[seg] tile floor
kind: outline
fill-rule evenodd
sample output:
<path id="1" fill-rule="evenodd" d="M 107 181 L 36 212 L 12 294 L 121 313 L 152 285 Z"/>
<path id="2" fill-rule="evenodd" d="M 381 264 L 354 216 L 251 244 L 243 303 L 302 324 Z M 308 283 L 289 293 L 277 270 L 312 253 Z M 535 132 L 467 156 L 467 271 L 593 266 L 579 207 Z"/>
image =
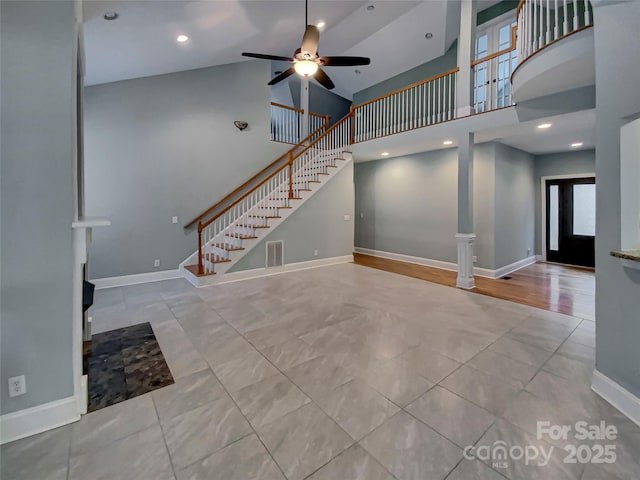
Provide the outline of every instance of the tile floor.
<path id="1" fill-rule="evenodd" d="M 334 480 L 537 479 L 640 479 L 640 429 L 590 390 L 590 374 L 594 365 L 594 322 L 584 320 L 352 264 L 343 264 L 196 290 L 182 279 L 97 291 L 93 315 L 95 332 L 150 321 L 174 378 L 175 384 L 84 416 L 80 422 L 2 446 L 2 479 L 106 479 Z M 540 419 L 563 425 L 583 420 L 593 424 L 603 420 L 618 428 L 615 464 L 565 464 L 564 443 L 550 437 L 536 438 L 536 422 Z M 468 445 L 491 446 L 498 440 L 513 446 L 532 446 L 555 449 L 544 468 L 512 459 L 502 466 L 485 459 L 465 460 L 462 449 Z"/>

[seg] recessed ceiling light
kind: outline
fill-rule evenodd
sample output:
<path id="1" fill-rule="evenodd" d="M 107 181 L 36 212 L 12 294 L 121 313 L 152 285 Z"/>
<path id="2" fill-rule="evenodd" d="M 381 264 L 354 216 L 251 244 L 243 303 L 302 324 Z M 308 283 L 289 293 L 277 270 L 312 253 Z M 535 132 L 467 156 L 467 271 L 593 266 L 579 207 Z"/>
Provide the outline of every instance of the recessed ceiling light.
<path id="1" fill-rule="evenodd" d="M 108 21 L 116 20 L 119 16 L 120 15 L 116 12 L 108 12 L 104 14 L 103 18 Z"/>
<path id="2" fill-rule="evenodd" d="M 373 11 L 375 8 L 375 6 L 373 5 L 369 5 L 368 7 L 367 5 L 367 10 L 369 11 Z"/>
<path id="3" fill-rule="evenodd" d="M 444 142 L 443 140 L 443 145 L 452 145 L 453 143 L 453 141 L 449 140 L 445 140 Z"/>
<path id="4" fill-rule="evenodd" d="M 550 123 L 542 123 L 537 126 L 538 129 L 547 129 L 551 127 L 553 125 Z"/>
<path id="5" fill-rule="evenodd" d="M 325 26 L 325 22 L 323 21 L 319 21 L 321 22 L 318 22 L 316 26 L 320 29 L 324 27 Z"/>
<path id="6" fill-rule="evenodd" d="M 180 34 L 176 37 L 176 41 L 180 43 L 184 43 L 188 41 L 189 39 L 190 38 L 186 35 L 184 34 Z"/>
<path id="7" fill-rule="evenodd" d="M 571 143 L 570 146 L 576 148 L 576 147 L 580 147 L 583 146 L 583 142 L 573 142 L 575 143 Z"/>
<path id="8" fill-rule="evenodd" d="M 382 151 L 381 156 L 389 156 L 389 152 L 383 152 Z"/>
<path id="9" fill-rule="evenodd" d="M 429 32 L 428 31 L 425 35 L 426 40 L 427 39 L 429 39 L 433 38 L 433 33 Z"/>
<path id="10" fill-rule="evenodd" d="M 359 74 L 362 72 L 358 69 L 356 69 L 354 70 L 355 74 Z"/>

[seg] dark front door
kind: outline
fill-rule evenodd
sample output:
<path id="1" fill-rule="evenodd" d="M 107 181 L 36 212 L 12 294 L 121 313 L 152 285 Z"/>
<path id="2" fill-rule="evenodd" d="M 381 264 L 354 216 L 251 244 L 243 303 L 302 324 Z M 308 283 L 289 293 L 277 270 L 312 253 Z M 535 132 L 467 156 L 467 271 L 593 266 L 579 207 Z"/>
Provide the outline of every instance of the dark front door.
<path id="1" fill-rule="evenodd" d="M 546 201 L 547 261 L 589 267 L 595 267 L 595 178 L 577 178 L 575 179 L 547 180 L 546 187 Z"/>

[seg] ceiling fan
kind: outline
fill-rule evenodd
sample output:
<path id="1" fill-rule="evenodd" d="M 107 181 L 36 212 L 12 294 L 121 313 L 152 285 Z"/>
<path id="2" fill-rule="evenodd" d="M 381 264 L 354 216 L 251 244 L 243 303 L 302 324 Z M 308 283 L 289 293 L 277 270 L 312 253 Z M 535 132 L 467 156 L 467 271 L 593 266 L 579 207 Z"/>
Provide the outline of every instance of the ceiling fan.
<path id="1" fill-rule="evenodd" d="M 370 64 L 370 58 L 365 57 L 347 56 L 335 56 L 331 57 L 327 56 L 323 57 L 318 55 L 317 49 L 320 33 L 316 25 L 308 25 L 308 0 L 305 0 L 305 23 L 306 27 L 301 46 L 294 53 L 293 57 L 287 57 L 264 54 L 243 52 L 243 56 L 262 59 L 281 61 L 288 61 L 294 65 L 271 80 L 267 85 L 275 85 L 295 73 L 305 77 L 314 77 L 321 85 L 330 90 L 336 86 L 321 67 L 326 66 L 353 66 L 366 65 Z"/>

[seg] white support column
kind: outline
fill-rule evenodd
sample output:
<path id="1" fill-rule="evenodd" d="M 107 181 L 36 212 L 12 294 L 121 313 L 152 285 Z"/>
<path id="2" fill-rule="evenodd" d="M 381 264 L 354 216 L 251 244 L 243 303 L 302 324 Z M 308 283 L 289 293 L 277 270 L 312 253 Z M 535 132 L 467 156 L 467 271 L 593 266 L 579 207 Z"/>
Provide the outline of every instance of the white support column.
<path id="1" fill-rule="evenodd" d="M 474 268 L 473 255 L 474 257 L 473 244 L 476 238 L 475 234 L 456 234 L 457 248 L 457 259 L 458 263 L 456 285 L 458 288 L 471 289 L 475 287 L 475 282 L 473 274 Z"/>
<path id="2" fill-rule="evenodd" d="M 470 289 L 475 286 L 473 274 L 474 263 L 473 259 L 474 255 L 473 246 L 476 237 L 474 233 L 473 192 L 473 166 L 474 144 L 474 133 L 465 133 L 458 138 L 458 231 L 456 235 L 457 247 L 457 268 L 458 272 L 456 284 L 458 288 Z"/>
<path id="3" fill-rule="evenodd" d="M 460 117 L 474 113 L 473 102 L 473 79 L 472 70 L 470 64 L 473 59 L 475 51 L 475 34 L 477 9 L 475 0 L 461 0 L 460 28 L 460 32 L 458 40 L 457 61 L 459 69 L 456 86 L 457 96 L 457 116 Z"/>
<path id="4" fill-rule="evenodd" d="M 309 79 L 305 77 L 301 78 L 300 106 L 304 111 L 302 116 L 301 135 L 300 140 L 307 137 L 310 133 L 309 128 Z"/>

